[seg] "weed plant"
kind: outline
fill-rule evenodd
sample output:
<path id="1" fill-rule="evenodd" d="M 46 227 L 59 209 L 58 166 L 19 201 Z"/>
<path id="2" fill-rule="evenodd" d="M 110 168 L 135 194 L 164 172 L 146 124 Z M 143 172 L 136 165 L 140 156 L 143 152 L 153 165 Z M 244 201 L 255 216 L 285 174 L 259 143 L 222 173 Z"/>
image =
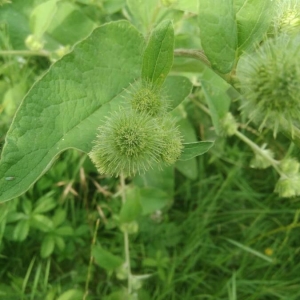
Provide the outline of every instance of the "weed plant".
<path id="1" fill-rule="evenodd" d="M 0 299 L 8 300 L 31 299 L 61 300 L 92 299 L 117 300 L 187 300 L 191 299 L 236 300 L 300 300 L 300 245 L 298 236 L 300 183 L 299 83 L 300 70 L 299 25 L 299 0 L 265 1 L 168 1 L 158 0 L 144 1 L 122 0 L 100 1 L 18 0 L 0 1 L 0 246 Z"/>

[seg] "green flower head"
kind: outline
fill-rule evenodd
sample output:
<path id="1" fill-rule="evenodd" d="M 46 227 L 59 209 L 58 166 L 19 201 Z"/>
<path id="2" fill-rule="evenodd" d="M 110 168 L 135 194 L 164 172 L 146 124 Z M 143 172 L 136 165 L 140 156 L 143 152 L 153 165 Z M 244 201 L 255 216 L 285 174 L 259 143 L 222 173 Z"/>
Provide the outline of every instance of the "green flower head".
<path id="1" fill-rule="evenodd" d="M 266 126 L 271 127 L 276 135 L 279 127 L 284 124 L 289 124 L 292 132 L 292 125 L 295 121 L 299 121 L 300 99 L 300 86 L 299 82 L 300 74 L 300 37 L 289 38 L 286 35 L 270 40 L 260 47 L 254 55 L 248 56 L 241 60 L 238 67 L 237 74 L 240 83 L 240 87 L 245 97 L 245 102 L 242 107 L 243 112 L 252 120 L 260 124 L 260 129 Z"/>
<path id="2" fill-rule="evenodd" d="M 168 106 L 168 102 L 161 88 L 154 85 L 152 83 L 143 81 L 143 82 L 137 81 L 131 88 L 129 92 L 129 98 L 131 105 L 132 109 L 138 112 L 142 113 L 146 113 L 154 117 L 163 115 L 166 113 Z"/>
<path id="3" fill-rule="evenodd" d="M 281 177 L 276 184 L 275 188 L 275 192 L 279 194 L 279 196 L 286 198 L 288 198 L 298 196 L 300 195 L 300 176 L 298 175 L 293 175 L 295 176 L 285 177 Z"/>
<path id="4" fill-rule="evenodd" d="M 290 35 L 292 35 L 300 33 L 300 1 L 298 0 L 280 0 L 277 4 L 277 15 L 275 16 L 274 23 L 274 27 L 277 34 L 282 34 L 282 33 Z"/>
<path id="5" fill-rule="evenodd" d="M 161 125 L 163 136 L 164 146 L 162 149 L 161 154 L 161 158 L 163 162 L 167 165 L 169 165 L 173 164 L 177 161 L 180 156 L 183 149 L 182 138 L 181 134 L 176 125 L 176 124 L 175 120 L 170 117 L 164 117 L 163 119 L 159 120 Z"/>
<path id="6" fill-rule="evenodd" d="M 93 148 L 89 155 L 100 173 L 118 177 L 122 173 L 126 176 L 132 176 L 138 173 L 143 173 L 150 168 L 159 163 L 160 159 L 160 154 L 164 145 L 161 128 L 157 124 L 156 120 L 150 116 L 144 113 L 138 113 L 133 110 L 121 110 L 112 114 L 100 128 Z"/>

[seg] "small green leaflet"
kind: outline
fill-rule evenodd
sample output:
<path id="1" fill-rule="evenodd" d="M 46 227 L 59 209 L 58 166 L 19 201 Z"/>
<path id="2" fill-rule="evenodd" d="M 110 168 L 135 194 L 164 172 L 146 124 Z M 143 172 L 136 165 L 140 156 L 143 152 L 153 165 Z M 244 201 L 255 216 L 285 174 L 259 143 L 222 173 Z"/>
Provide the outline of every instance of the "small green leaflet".
<path id="1" fill-rule="evenodd" d="M 149 38 L 148 43 L 145 49 L 143 58 L 142 67 L 142 71 L 141 75 L 143 80 L 152 82 L 154 84 L 159 86 L 163 84 L 171 68 L 173 63 L 174 41 L 174 31 L 172 22 L 168 20 L 165 20 L 158 25 L 153 31 Z"/>
<path id="2" fill-rule="evenodd" d="M 230 72 L 234 65 L 237 46 L 237 27 L 235 17 L 235 12 L 233 6 L 233 1 L 215 0 L 214 1 L 208 0 L 201 0 L 199 3 L 199 16 L 198 18 L 200 30 L 200 38 L 203 49 L 213 68 L 224 74 Z"/>
<path id="3" fill-rule="evenodd" d="M 203 154 L 206 152 L 213 146 L 214 142 L 212 141 L 204 141 L 202 142 L 184 143 L 184 148 L 183 152 L 180 157 L 179 160 L 183 160 L 183 161 L 191 159 L 195 157 Z"/>

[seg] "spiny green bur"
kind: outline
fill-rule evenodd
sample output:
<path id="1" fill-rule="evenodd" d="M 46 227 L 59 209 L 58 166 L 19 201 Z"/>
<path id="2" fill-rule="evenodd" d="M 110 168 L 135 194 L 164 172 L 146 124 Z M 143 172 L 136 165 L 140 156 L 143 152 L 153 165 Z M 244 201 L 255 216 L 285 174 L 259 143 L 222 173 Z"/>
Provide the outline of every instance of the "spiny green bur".
<path id="1" fill-rule="evenodd" d="M 113 176 L 119 176 L 121 173 L 127 176 L 132 176 L 138 173 L 142 173 L 155 166 L 160 167 L 164 164 L 169 165 L 174 163 L 179 157 L 183 148 L 181 135 L 174 122 L 171 118 L 167 117 L 163 119 L 154 118 L 147 114 L 143 113 L 139 113 L 133 110 L 121 110 L 110 115 L 103 125 L 99 127 L 99 131 L 92 150 L 89 154 L 93 162 L 101 174 L 107 174 Z"/>
<path id="2" fill-rule="evenodd" d="M 162 138 L 162 131 L 153 118 L 145 113 L 138 113 L 133 110 L 121 110 L 112 114 L 102 126 L 100 126 L 95 145 L 90 153 L 91 158 L 100 173 L 113 176 L 117 176 L 122 173 L 127 176 L 132 176 L 138 173 L 143 173 L 158 163 L 161 151 L 164 145 Z"/>
<path id="3" fill-rule="evenodd" d="M 97 138 L 94 143 L 95 145 L 89 155 L 100 173 L 115 176 L 122 174 L 126 176 L 133 176 L 137 173 L 142 173 L 155 166 L 159 167 L 172 164 L 179 158 L 183 148 L 181 135 L 176 126 L 175 121 L 166 114 L 166 105 L 162 101 L 161 90 L 147 83 L 148 84 L 138 84 L 129 94 L 129 98 L 131 105 L 131 109 L 121 109 L 117 112 L 111 114 L 103 125 L 99 127 Z"/>
<path id="4" fill-rule="evenodd" d="M 241 88 L 246 96 L 246 102 L 242 107 L 243 111 L 248 115 L 250 119 L 260 123 L 260 129 L 266 125 L 273 128 L 275 135 L 279 126 L 283 120 L 287 120 L 290 125 L 295 121 L 299 121 L 300 100 L 300 87 L 299 83 L 300 73 L 300 60 L 295 60 L 295 57 L 299 57 L 300 53 L 300 37 L 290 38 L 286 36 L 282 36 L 266 42 L 257 52 L 254 56 L 250 57 L 242 61 L 238 71 L 238 77 L 240 81 Z"/>
<path id="5" fill-rule="evenodd" d="M 168 165 L 174 164 L 177 161 L 181 154 L 183 148 L 182 141 L 182 137 L 173 119 L 167 117 L 161 120 L 162 124 L 161 125 L 163 129 L 164 135 L 163 139 L 164 141 L 164 146 L 161 155 L 162 160 Z"/>
<path id="6" fill-rule="evenodd" d="M 140 112 L 146 112 L 150 114 L 151 116 L 155 116 L 160 112 L 162 105 L 162 103 L 158 94 L 154 91 L 146 87 L 145 87 L 138 91 L 134 94 L 131 102 L 132 108 Z"/>
<path id="7" fill-rule="evenodd" d="M 147 81 L 138 82 L 132 86 L 132 90 L 129 93 L 129 98 L 131 105 L 132 109 L 136 110 L 137 112 L 144 113 L 148 114 L 153 117 L 165 114 L 167 110 L 168 106 L 168 102 L 161 88 Z"/>

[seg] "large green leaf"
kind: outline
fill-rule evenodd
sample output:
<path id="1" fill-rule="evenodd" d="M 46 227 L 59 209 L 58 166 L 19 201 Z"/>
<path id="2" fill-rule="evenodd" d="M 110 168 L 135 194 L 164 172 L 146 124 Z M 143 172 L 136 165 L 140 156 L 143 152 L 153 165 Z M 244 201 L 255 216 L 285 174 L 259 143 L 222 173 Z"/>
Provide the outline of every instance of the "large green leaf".
<path id="1" fill-rule="evenodd" d="M 192 180 L 196 179 L 198 176 L 198 172 L 197 161 L 195 157 L 192 158 L 184 161 L 182 160 L 178 160 L 175 165 L 176 169 L 180 171 L 183 175 Z M 194 127 L 188 119 L 185 118 L 180 120 L 177 124 L 183 137 L 184 144 L 185 143 L 193 143 L 198 141 L 198 140 Z"/>
<path id="2" fill-rule="evenodd" d="M 57 300 L 79 300 L 83 299 L 84 296 L 82 291 L 74 289 L 71 289 L 61 294 Z"/>
<path id="3" fill-rule="evenodd" d="M 167 4 L 170 3 L 170 4 L 175 3 L 170 7 L 177 9 L 190 12 L 195 14 L 198 13 L 199 1 L 200 0 L 161 0 Z"/>
<path id="4" fill-rule="evenodd" d="M 202 74 L 200 78 L 202 86 L 203 91 L 206 99 L 206 101 L 209 107 L 212 120 L 214 126 L 217 134 L 219 134 L 221 129 L 220 121 L 224 118 L 228 111 L 230 106 L 231 99 L 227 93 L 231 86 L 224 80 L 212 71 L 207 68 Z"/>
<path id="5" fill-rule="evenodd" d="M 172 195 L 168 194 L 165 190 L 161 189 L 145 187 L 140 189 L 140 202 L 142 207 L 143 215 L 148 215 L 153 213 L 163 208 L 169 204 L 170 204 Z"/>
<path id="6" fill-rule="evenodd" d="M 57 41 L 65 45 L 72 45 L 86 37 L 90 34 L 95 27 L 95 25 L 92 20 L 85 15 L 75 4 L 63 1 L 59 1 L 57 4 L 57 11 L 47 31 L 48 34 Z"/>
<path id="7" fill-rule="evenodd" d="M 238 36 L 239 52 L 245 51 L 254 46 L 261 41 L 263 37 L 268 29 L 272 21 L 274 9 L 276 6 L 272 0 L 244 0 L 243 5 L 239 7 L 237 12 L 236 17 L 238 28 Z"/>
<path id="8" fill-rule="evenodd" d="M 102 247 L 98 245 L 94 245 L 92 249 L 92 253 L 95 260 L 98 265 L 108 271 L 112 271 L 117 268 L 120 267 L 123 262 L 123 259 L 102 248 Z"/>
<path id="9" fill-rule="evenodd" d="M 153 26 L 161 16 L 166 10 L 165 8 L 161 6 L 160 1 L 161 0 L 127 0 L 127 5 L 129 9 L 129 11 L 132 17 L 132 23 L 144 33 L 147 34 L 153 27 Z"/>
<path id="10" fill-rule="evenodd" d="M 202 141 L 198 142 L 190 143 L 185 143 L 183 152 L 180 157 L 179 160 L 186 161 L 203 154 L 205 153 L 213 146 L 214 142 L 210 141 Z"/>
<path id="11" fill-rule="evenodd" d="M 14 49 L 27 49 L 24 42 L 28 36 L 33 33 L 39 38 L 41 38 L 43 34 L 43 39 L 45 42 L 45 49 L 50 50 L 56 50 L 60 44 L 68 45 L 72 45 L 89 35 L 95 27 L 95 23 L 91 21 L 91 19 L 80 10 L 78 6 L 73 3 L 62 1 L 48 0 L 50 1 L 18 0 L 14 0 L 11 4 L 3 6 L 0 10 L 0 24 L 3 23 L 7 24 L 10 41 Z"/>
<path id="12" fill-rule="evenodd" d="M 206 55 L 211 63 L 212 67 L 222 73 L 226 73 L 230 72 L 234 65 L 237 45 L 237 29 L 233 4 L 232 0 L 227 1 L 223 0 L 200 0 L 199 4 L 199 21 L 201 42 Z"/>
<path id="13" fill-rule="evenodd" d="M 140 195 L 140 201 L 142 208 L 142 214 L 145 215 L 151 214 L 158 210 L 162 209 L 172 202 L 174 194 L 174 187 L 175 183 L 174 176 L 174 165 L 165 167 L 161 170 L 155 169 L 149 170 L 146 174 L 142 175 L 138 175 L 134 177 L 133 182 L 135 185 L 139 187 Z"/>
<path id="14" fill-rule="evenodd" d="M 6 24 L 8 28 L 8 32 L 11 44 L 14 49 L 26 49 L 24 42 L 27 36 L 31 33 L 29 25 L 29 17 L 27 11 L 32 9 L 33 0 L 24 1 L 22 0 L 16 0 L 11 3 L 4 6 L 0 8 L 0 24 Z"/>
<path id="15" fill-rule="evenodd" d="M 150 37 L 144 53 L 143 59 L 142 70 L 142 79 L 149 81 L 157 85 L 161 85 L 164 81 L 168 74 L 172 66 L 173 62 L 174 40 L 174 31 L 173 26 L 171 21 L 164 21 L 156 27 L 152 33 Z"/>
<path id="16" fill-rule="evenodd" d="M 141 51 L 144 40 L 135 28 L 126 21 L 120 21 L 107 24 L 98 28 L 85 40 L 77 45 L 74 51 L 64 57 L 52 66 L 47 74 L 32 87 L 19 108 L 7 135 L 0 163 L 0 201 L 5 201 L 13 198 L 25 192 L 51 165 L 56 155 L 69 148 L 74 148 L 87 152 L 91 150 L 92 142 L 95 137 L 97 129 L 101 121 L 110 109 L 111 100 L 117 101 L 123 90 L 129 87 L 139 76 L 141 68 Z M 5 180 L 12 177 L 14 180 Z"/>
<path id="17" fill-rule="evenodd" d="M 36 37 L 41 38 L 46 30 L 47 30 L 57 10 L 57 1 L 59 0 L 49 0 L 35 7 L 32 12 L 30 18 L 30 27 L 32 31 Z"/>
<path id="18" fill-rule="evenodd" d="M 188 78 L 181 76 L 168 76 L 165 81 L 162 87 L 163 89 L 167 95 L 169 102 L 170 100 L 169 110 L 172 110 L 178 106 L 190 93 L 192 88 L 192 84 L 190 80 Z"/>
<path id="19" fill-rule="evenodd" d="M 140 192 L 138 188 L 131 188 L 126 190 L 126 201 L 122 206 L 120 213 L 120 223 L 129 223 L 136 220 L 141 214 L 142 212 L 142 207 L 140 201 Z"/>

